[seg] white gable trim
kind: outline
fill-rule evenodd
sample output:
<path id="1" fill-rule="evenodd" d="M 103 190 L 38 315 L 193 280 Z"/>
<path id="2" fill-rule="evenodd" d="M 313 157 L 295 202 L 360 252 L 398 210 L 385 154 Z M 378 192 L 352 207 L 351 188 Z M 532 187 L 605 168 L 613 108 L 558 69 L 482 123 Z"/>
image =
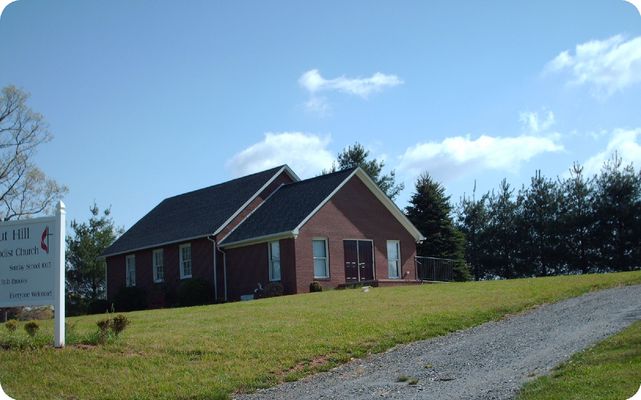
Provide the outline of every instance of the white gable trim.
<path id="1" fill-rule="evenodd" d="M 354 176 L 357 176 L 365 185 L 399 222 L 414 238 L 416 242 L 420 242 L 426 239 L 397 206 L 379 187 L 369 176 L 364 170 L 358 167 L 339 185 L 291 232 L 297 236 L 301 228 Z"/>
<path id="2" fill-rule="evenodd" d="M 301 180 L 288 165 L 284 165 L 259 189 L 254 194 L 250 199 L 243 204 L 240 208 L 236 210 L 232 216 L 216 229 L 214 233 L 184 238 L 180 238 L 165 242 L 147 245 L 137 248 L 124 250 L 102 255 L 97 258 L 99 260 L 103 260 L 108 257 L 135 252 L 152 248 L 156 248 L 164 246 L 208 237 L 217 235 L 257 197 L 262 192 L 283 172 L 285 172 L 296 182 Z"/>
<path id="3" fill-rule="evenodd" d="M 223 237 L 219 239 L 219 243 L 221 243 L 228 237 L 237 229 L 262 206 L 267 203 L 267 202 L 272 196 L 278 192 L 280 188 L 284 186 L 284 184 L 282 184 L 278 187 L 271 193 L 253 210 L 247 215 L 234 227 Z"/>
<path id="4" fill-rule="evenodd" d="M 350 180 L 357 172 L 360 168 L 357 168 L 351 173 L 320 203 L 310 214 L 306 216 L 303 220 L 293 231 L 297 234 L 302 226 L 310 220 L 330 199 Z"/>
<path id="5" fill-rule="evenodd" d="M 361 168 L 357 168 L 357 175 L 361 180 L 388 210 L 414 238 L 416 242 L 420 242 L 426 239 L 423 235 L 413 224 L 398 207 Z"/>
<path id="6" fill-rule="evenodd" d="M 288 165 L 285 165 L 275 173 L 270 180 L 267 181 L 260 189 L 255 192 L 253 196 L 249 199 L 239 208 L 222 224 L 213 232 L 214 236 L 218 234 L 236 217 L 261 193 L 284 171 L 294 180 L 294 182 L 300 181 L 300 178 L 290 169 Z"/>
<path id="7" fill-rule="evenodd" d="M 249 245 L 289 238 L 295 238 L 298 236 L 292 231 L 286 231 L 278 233 L 249 238 L 234 242 L 222 244 L 219 247 L 227 249 L 247 246 Z"/>

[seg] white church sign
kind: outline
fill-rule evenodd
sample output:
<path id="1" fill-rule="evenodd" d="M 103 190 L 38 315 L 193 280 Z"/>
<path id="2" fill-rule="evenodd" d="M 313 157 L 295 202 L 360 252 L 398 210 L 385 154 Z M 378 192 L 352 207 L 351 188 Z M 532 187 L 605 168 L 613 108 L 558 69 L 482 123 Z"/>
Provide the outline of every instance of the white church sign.
<path id="1" fill-rule="evenodd" d="M 64 329 L 65 303 L 65 272 L 64 268 L 65 250 L 65 205 L 59 201 L 56 216 L 14 221 L 0 222 L 0 307 L 54 305 L 55 318 L 54 343 L 55 347 L 63 347 L 65 335 Z"/>

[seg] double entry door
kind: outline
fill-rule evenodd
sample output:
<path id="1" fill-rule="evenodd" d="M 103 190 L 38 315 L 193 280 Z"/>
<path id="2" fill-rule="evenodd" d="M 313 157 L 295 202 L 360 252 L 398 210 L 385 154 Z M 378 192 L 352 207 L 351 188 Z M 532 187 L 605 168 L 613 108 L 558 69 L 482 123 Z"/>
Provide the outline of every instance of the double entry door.
<path id="1" fill-rule="evenodd" d="M 373 242 L 369 240 L 344 240 L 345 278 L 347 283 L 353 282 L 368 281 L 374 280 L 373 246 Z"/>

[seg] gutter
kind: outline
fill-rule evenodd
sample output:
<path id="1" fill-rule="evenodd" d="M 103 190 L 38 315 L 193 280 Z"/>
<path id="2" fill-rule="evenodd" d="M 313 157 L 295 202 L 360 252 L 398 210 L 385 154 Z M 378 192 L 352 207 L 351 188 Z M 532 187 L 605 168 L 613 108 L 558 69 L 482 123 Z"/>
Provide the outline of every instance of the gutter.
<path id="1" fill-rule="evenodd" d="M 217 282 L 217 261 L 216 252 L 217 244 L 214 238 L 216 237 L 212 235 L 207 237 L 207 238 L 211 243 L 212 241 L 213 265 L 213 271 L 214 293 L 214 301 L 216 302 L 218 301 Z"/>

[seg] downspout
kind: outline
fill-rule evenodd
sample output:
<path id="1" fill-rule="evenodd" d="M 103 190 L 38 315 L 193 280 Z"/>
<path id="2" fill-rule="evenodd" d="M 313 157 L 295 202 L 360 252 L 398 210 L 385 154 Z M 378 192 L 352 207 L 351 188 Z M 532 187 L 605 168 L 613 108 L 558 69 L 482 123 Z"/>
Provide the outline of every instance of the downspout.
<path id="1" fill-rule="evenodd" d="M 217 247 L 216 240 L 212 238 L 216 237 L 212 235 L 207 237 L 208 240 L 212 242 L 213 248 L 212 247 L 213 253 L 213 270 L 214 292 L 214 299 L 216 303 L 218 301 L 217 286 L 217 264 L 216 249 Z"/>
<path id="2" fill-rule="evenodd" d="M 226 254 L 217 244 L 217 248 L 223 255 L 223 269 L 224 289 L 224 302 L 228 301 L 227 284 L 227 275 L 226 258 Z"/>

